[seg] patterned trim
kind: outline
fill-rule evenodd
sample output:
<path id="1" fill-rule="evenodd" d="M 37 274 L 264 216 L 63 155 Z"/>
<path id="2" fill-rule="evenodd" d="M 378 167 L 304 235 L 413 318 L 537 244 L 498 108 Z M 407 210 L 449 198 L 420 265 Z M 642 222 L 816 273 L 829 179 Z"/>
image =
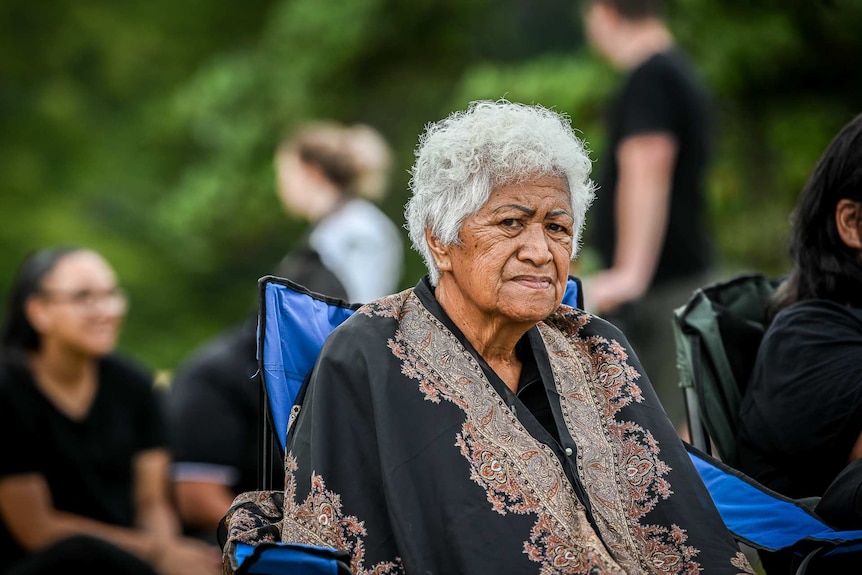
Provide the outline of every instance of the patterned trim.
<path id="1" fill-rule="evenodd" d="M 653 436 L 637 424 L 613 419 L 626 404 L 644 401 L 636 380 L 640 374 L 626 362 L 627 356 L 619 343 L 596 336 L 586 339 L 578 337 L 579 330 L 591 320 L 584 312 L 572 311 L 571 324 L 576 328 L 566 337 L 549 325 L 540 324 L 540 332 L 547 348 L 555 381 L 560 394 L 563 417 L 578 446 L 578 472 L 593 504 L 593 513 L 604 538 L 627 570 L 640 569 L 648 572 L 657 567 L 660 572 L 699 572 L 700 566 L 690 560 L 699 550 L 683 545 L 688 536 L 684 530 L 639 524 L 639 520 L 654 507 L 659 499 L 667 499 L 672 493 L 669 483 L 663 478 L 671 469 L 658 457 L 660 450 Z M 626 475 L 622 478 L 615 469 L 625 469 Z"/>
<path id="2" fill-rule="evenodd" d="M 364 567 L 365 555 L 364 538 L 367 534 L 364 523 L 355 517 L 344 514 L 340 495 L 326 489 L 322 476 L 312 472 L 311 479 L 311 488 L 303 503 L 296 503 L 296 472 L 298 468 L 295 458 L 288 454 L 285 459 L 286 483 L 284 519 L 282 529 L 282 541 L 317 545 L 346 550 L 351 556 L 351 570 L 356 575 L 388 575 L 400 574 L 404 572 L 400 557 L 391 562 L 381 562 L 369 568 Z"/>
<path id="3" fill-rule="evenodd" d="M 234 551 L 238 542 L 255 545 L 265 542 L 276 542 L 280 540 L 280 522 L 283 518 L 284 494 L 280 491 L 252 491 L 239 494 L 234 500 L 223 521 L 228 530 L 222 558 L 222 569 L 224 575 L 232 575 L 238 567 Z"/>
<path id="4" fill-rule="evenodd" d="M 537 518 L 529 534 L 525 534 L 524 553 L 541 567 L 539 573 L 587 573 L 591 575 L 658 574 L 698 575 L 704 569 L 692 559 L 700 550 L 685 545 L 687 533 L 677 526 L 642 525 L 640 521 L 661 500 L 673 494 L 664 476 L 671 470 L 659 457 L 660 449 L 651 434 L 636 423 L 615 420 L 624 406 L 643 401 L 636 370 L 628 364 L 626 351 L 618 342 L 597 336 L 587 338 L 580 332 L 593 316 L 569 308 L 539 328 L 549 354 L 553 374 L 561 394 L 564 419 L 579 447 L 577 470 L 589 494 L 602 539 L 595 533 L 554 452 L 529 434 L 484 376 L 482 369 L 451 332 L 426 309 L 410 289 L 358 309 L 358 313 L 397 319 L 399 326 L 387 347 L 401 362 L 402 374 L 416 381 L 426 400 L 436 404 L 445 399 L 465 411 L 465 420 L 455 442 L 470 466 L 470 479 L 485 490 L 491 509 L 500 514 L 532 514 Z M 391 575 L 405 572 L 400 556 L 365 569 L 365 523 L 344 513 L 339 495 L 327 489 L 323 479 L 311 470 L 311 490 L 303 502 L 295 502 L 297 461 L 288 453 L 286 463 L 285 519 L 274 525 L 245 524 L 250 531 L 271 538 L 272 528 L 280 526 L 282 540 L 335 547 L 351 553 L 351 568 L 356 575 Z M 740 575 L 754 575 L 741 551 L 729 560 Z M 629 472 L 624 478 L 613 472 L 621 467 Z M 613 558 L 608 552 L 602 540 L 612 549 Z"/>
<path id="5" fill-rule="evenodd" d="M 686 544 L 688 532 L 675 524 L 669 527 L 641 522 L 661 500 L 667 500 L 674 492 L 665 477 L 672 469 L 660 458 L 661 448 L 651 433 L 635 422 L 616 419 L 624 407 L 643 401 L 642 391 L 637 382 L 641 374 L 628 363 L 628 353 L 618 341 L 595 335 L 587 337 L 580 332 L 594 317 L 574 308 L 562 308 L 538 328 L 544 340 L 561 400 L 563 417 L 578 446 L 578 472 L 589 494 L 594 516 L 605 539 L 614 551 L 615 556 L 628 571 L 638 568 L 651 572 L 695 575 L 703 572 L 703 566 L 694 560 L 701 550 Z M 740 571 L 740 575 L 755 573 L 741 551 L 731 558 L 731 565 Z M 624 475 L 613 473 L 614 468 L 626 470 Z"/>
<path id="6" fill-rule="evenodd" d="M 549 447 L 533 438 L 521 424 L 486 378 L 481 368 L 453 334 L 426 309 L 413 294 L 404 303 L 400 327 L 388 346 L 402 362 L 402 373 L 419 381 L 420 389 L 428 400 L 437 403 L 443 398 L 465 411 L 466 419 L 455 441 L 471 466 L 470 478 L 485 489 L 491 508 L 502 515 L 509 513 L 535 514 L 536 520 L 523 549 L 530 559 L 541 565 L 541 573 L 555 572 L 617 574 L 625 573 L 611 556 L 588 522 L 584 508 L 575 494 L 557 457 Z"/>

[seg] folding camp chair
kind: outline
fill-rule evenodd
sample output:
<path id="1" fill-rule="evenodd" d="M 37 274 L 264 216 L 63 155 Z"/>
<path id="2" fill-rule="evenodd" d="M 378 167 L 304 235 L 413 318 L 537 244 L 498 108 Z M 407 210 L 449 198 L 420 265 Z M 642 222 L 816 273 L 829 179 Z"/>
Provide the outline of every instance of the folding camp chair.
<path id="1" fill-rule="evenodd" d="M 781 279 L 758 273 L 747 273 L 697 289 L 687 303 L 674 311 L 674 327 L 680 384 L 684 392 L 691 444 L 703 451 L 716 456 L 729 465 L 737 466 L 736 437 L 739 410 L 749 374 L 754 364 L 757 350 L 766 328 L 766 310 L 769 299 Z"/>
<path id="2" fill-rule="evenodd" d="M 804 573 L 817 558 L 857 552 L 862 573 L 862 530 L 840 530 L 825 522 L 817 513 L 824 509 L 819 498 L 793 500 L 770 490 L 737 470 L 736 436 L 739 411 L 749 375 L 754 365 L 757 351 L 766 329 L 768 301 L 782 279 L 758 273 L 745 273 L 695 290 L 687 304 L 676 309 L 673 315 L 680 383 L 684 391 L 690 437 L 689 453 L 727 526 L 739 542 L 762 551 L 790 551 L 800 557 L 799 574 Z M 833 492 L 840 501 L 842 486 L 834 485 L 822 499 L 832 501 Z"/>
<path id="3" fill-rule="evenodd" d="M 261 378 L 260 444 L 259 457 L 259 490 L 273 489 L 273 466 L 283 464 L 289 415 L 307 374 L 310 372 L 326 338 L 332 330 L 351 315 L 362 304 L 353 304 L 313 292 L 288 279 L 268 275 L 259 279 L 258 361 Z"/>
<path id="4" fill-rule="evenodd" d="M 274 461 L 272 453 L 278 450 L 283 457 L 286 446 L 289 415 L 295 402 L 300 401 L 304 383 L 313 366 L 327 336 L 361 306 L 312 292 L 288 279 L 270 275 L 259 279 L 258 359 L 261 376 L 261 424 L 259 458 L 259 489 L 273 490 L 273 465 L 282 465 L 282 461 Z M 314 575 L 318 573 L 349 574 L 348 561 L 335 549 L 268 542 L 255 546 L 240 544 L 233 550 L 231 560 L 240 573 Z M 580 280 L 570 275 L 562 303 L 583 309 L 583 299 Z"/>

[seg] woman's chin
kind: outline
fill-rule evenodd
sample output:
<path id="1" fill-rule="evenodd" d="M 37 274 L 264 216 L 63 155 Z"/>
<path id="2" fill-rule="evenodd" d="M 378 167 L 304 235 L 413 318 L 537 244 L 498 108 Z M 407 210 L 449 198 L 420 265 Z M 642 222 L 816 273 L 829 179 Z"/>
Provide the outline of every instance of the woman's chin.
<path id="1" fill-rule="evenodd" d="M 543 321 L 557 309 L 558 305 L 528 305 L 511 310 L 507 315 L 518 322 L 527 323 L 537 323 Z"/>

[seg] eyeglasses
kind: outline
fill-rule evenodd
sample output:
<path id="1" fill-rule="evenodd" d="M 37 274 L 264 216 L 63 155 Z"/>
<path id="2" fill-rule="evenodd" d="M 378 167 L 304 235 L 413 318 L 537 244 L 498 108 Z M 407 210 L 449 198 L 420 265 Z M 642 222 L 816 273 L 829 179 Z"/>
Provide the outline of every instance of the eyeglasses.
<path id="1" fill-rule="evenodd" d="M 110 306 L 115 308 L 124 309 L 128 303 L 128 298 L 126 293 L 120 286 L 105 290 L 91 290 L 87 289 L 78 291 L 48 290 L 40 290 L 39 295 L 49 301 L 60 303 L 65 303 L 88 310 L 93 310 L 100 306 Z"/>

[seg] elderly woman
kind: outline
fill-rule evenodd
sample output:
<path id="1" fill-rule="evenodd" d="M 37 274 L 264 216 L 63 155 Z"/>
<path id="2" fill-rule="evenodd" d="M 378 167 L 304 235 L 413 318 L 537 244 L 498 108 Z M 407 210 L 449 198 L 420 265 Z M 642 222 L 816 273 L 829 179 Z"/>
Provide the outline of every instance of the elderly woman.
<path id="1" fill-rule="evenodd" d="M 588 154 L 565 118 L 545 108 L 502 102 L 478 102 L 429 127 L 419 142 L 406 215 L 412 244 L 423 255 L 429 272 L 413 289 L 366 304 L 330 335 L 307 382 L 304 398 L 289 431 L 283 518 L 279 524 L 281 540 L 335 547 L 349 552 L 353 573 L 468 574 L 513 573 L 631 574 L 750 573 L 750 566 L 723 525 L 638 362 L 621 333 L 601 319 L 561 304 L 569 266 L 593 192 Z"/>

